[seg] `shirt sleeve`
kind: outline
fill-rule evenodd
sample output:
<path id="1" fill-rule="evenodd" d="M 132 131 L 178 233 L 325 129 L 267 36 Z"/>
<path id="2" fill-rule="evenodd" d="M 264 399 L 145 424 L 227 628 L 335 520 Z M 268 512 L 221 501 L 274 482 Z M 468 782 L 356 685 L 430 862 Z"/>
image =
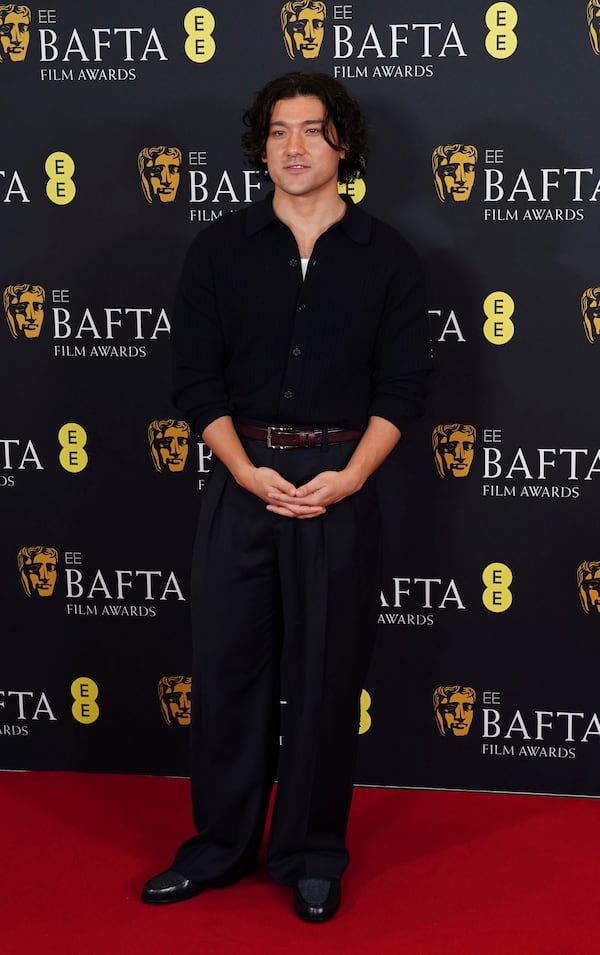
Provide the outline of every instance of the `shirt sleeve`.
<path id="1" fill-rule="evenodd" d="M 230 412 L 224 379 L 224 343 L 217 305 L 214 275 L 206 232 L 202 232 L 194 240 L 186 256 L 176 294 L 171 338 L 173 369 L 173 401 L 196 433 L 201 434 L 212 421 Z"/>
<path id="2" fill-rule="evenodd" d="M 418 258 L 410 246 L 405 246 L 402 257 L 402 264 L 393 274 L 389 283 L 374 356 L 372 397 L 368 415 L 381 417 L 390 421 L 404 433 L 412 421 L 422 414 L 428 375 L 431 369 L 431 347 L 426 303 L 424 274 Z"/>

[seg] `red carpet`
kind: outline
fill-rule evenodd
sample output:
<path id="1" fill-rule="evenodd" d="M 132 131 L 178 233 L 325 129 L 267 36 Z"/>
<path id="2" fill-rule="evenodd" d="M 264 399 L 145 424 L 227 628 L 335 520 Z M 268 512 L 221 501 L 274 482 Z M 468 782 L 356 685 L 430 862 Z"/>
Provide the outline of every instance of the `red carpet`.
<path id="1" fill-rule="evenodd" d="M 175 846 L 190 832 L 187 780 L 57 773 L 0 773 L 0 810 L 3 826 L 0 886 L 0 952 L 4 955 L 108 955 L 114 953 L 154 955 L 251 955 L 295 952 L 430 955 L 600 955 L 600 933 L 597 896 L 600 891 L 600 805 L 593 800 L 479 794 L 357 789 L 348 836 L 353 859 L 344 880 L 343 908 L 331 923 L 307 926 L 292 914 L 290 891 L 273 883 L 263 871 L 232 888 L 209 891 L 186 903 L 153 908 L 137 901 L 143 881 L 168 864 Z"/>

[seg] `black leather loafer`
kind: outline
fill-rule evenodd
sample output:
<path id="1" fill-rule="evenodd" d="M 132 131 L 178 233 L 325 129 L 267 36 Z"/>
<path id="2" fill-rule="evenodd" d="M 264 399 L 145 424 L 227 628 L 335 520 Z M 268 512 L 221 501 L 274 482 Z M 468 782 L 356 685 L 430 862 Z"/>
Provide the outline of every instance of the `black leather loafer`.
<path id="1" fill-rule="evenodd" d="M 341 897 L 341 889 L 339 880 L 312 880 L 303 880 L 294 887 L 294 908 L 297 915 L 303 920 L 309 922 L 322 922 L 332 918 L 336 913 L 340 905 Z M 309 885 L 309 890 L 300 891 L 305 885 Z"/>
<path id="2" fill-rule="evenodd" d="M 149 880 L 144 887 L 141 894 L 141 901 L 152 904 L 161 904 L 172 903 L 187 900 L 199 894 L 204 887 L 202 884 L 194 882 L 171 868 Z"/>

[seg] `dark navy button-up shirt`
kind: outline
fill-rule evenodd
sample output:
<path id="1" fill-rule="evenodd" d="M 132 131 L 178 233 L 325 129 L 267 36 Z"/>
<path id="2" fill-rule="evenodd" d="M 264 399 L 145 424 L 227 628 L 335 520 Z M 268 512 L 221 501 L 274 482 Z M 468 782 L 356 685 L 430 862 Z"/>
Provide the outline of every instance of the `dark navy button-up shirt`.
<path id="1" fill-rule="evenodd" d="M 196 236 L 186 256 L 176 298 L 172 337 L 174 360 L 174 402 L 198 434 L 220 415 L 268 424 L 365 429 L 370 415 L 384 417 L 403 430 L 410 419 L 420 414 L 430 353 L 422 271 L 414 251 L 396 230 L 349 203 L 344 217 L 317 239 L 304 279 L 294 234 L 274 215 L 271 195 L 244 210 L 221 218 Z"/>

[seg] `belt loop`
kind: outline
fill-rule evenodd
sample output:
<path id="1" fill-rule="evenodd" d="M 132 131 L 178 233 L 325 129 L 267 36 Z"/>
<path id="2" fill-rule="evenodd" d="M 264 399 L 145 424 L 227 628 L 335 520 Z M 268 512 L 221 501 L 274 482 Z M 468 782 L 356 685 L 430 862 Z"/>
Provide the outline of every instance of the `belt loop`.
<path id="1" fill-rule="evenodd" d="M 328 451 L 329 443 L 329 434 L 327 428 L 323 428 L 322 433 L 322 438 L 320 448 L 321 452 L 323 453 Z"/>

